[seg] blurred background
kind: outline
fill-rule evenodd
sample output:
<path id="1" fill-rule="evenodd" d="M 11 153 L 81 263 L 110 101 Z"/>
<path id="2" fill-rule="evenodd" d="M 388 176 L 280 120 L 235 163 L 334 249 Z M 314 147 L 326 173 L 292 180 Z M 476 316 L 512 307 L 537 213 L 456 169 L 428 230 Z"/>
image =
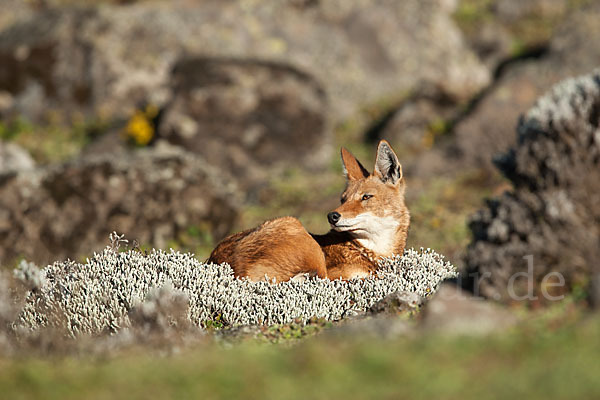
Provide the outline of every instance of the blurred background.
<path id="1" fill-rule="evenodd" d="M 104 247 L 112 230 L 137 239 L 140 245 L 194 251 L 202 260 L 224 235 L 277 216 L 295 215 L 314 233 L 328 230 L 325 214 L 337 205 L 344 185 L 339 158 L 339 146 L 346 146 L 371 169 L 377 140 L 387 138 L 400 157 L 408 185 L 407 201 L 413 217 L 408 246 L 434 248 L 459 266 L 470 236 L 466 220 L 485 199 L 510 187 L 492 165 L 493 156 L 515 143 L 517 120 L 555 81 L 590 71 L 599 64 L 600 2 L 591 0 L 427 0 L 423 1 L 297 0 L 203 0 L 151 1 L 2 0 L 0 19 L 0 198 L 0 264 L 11 267 L 21 257 L 42 264 L 68 257 L 78 259 Z"/>
<path id="2" fill-rule="evenodd" d="M 400 158 L 407 183 L 407 202 L 412 218 L 408 247 L 432 247 L 465 272 L 488 273 L 479 293 L 471 281 L 462 286 L 509 306 L 455 296 L 457 288 L 444 285 L 426 307 L 386 311 L 386 316 L 338 322 L 333 331 L 289 349 L 256 343 L 291 343 L 333 326 L 327 321 L 206 331 L 214 335 L 159 332 L 161 343 L 153 342 L 145 324 L 125 334 L 138 350 L 104 362 L 0 359 L 0 391 L 38 398 L 112 398 L 123 393 L 137 398 L 181 396 L 283 398 L 397 398 L 399 386 L 414 398 L 599 398 L 598 369 L 600 318 L 589 311 L 600 305 L 600 201 L 597 188 L 600 181 L 600 76 L 598 72 L 555 92 L 530 116 L 522 117 L 556 82 L 591 72 L 600 65 L 600 0 L 0 0 L 0 272 L 9 271 L 24 259 L 41 265 L 68 258 L 79 261 L 104 248 L 112 230 L 126 235 L 133 246 L 191 251 L 202 261 L 222 237 L 278 216 L 296 215 L 312 233 L 328 231 L 326 213 L 336 207 L 345 184 L 338 152 L 345 145 L 371 170 L 377 141 L 387 138 Z M 67 353 L 102 358 L 120 343 L 113 336 L 71 342 L 44 332 L 19 344 L 29 356 Z M 531 291 L 545 293 L 555 282 L 544 279 L 549 271 L 560 272 L 567 283 L 548 292 L 565 300 L 545 308 L 544 299 L 517 301 L 506 292 L 510 277 L 528 270 L 523 255 L 531 255 L 535 269 Z M 0 327 L 9 328 L 14 320 L 14 288 L 0 285 Z M 198 341 L 209 344 L 179 357 L 156 360 L 145 355 L 163 346 L 173 353 Z M 12 348 L 0 329 L 0 348 Z M 251 345 L 228 346 L 251 337 Z M 517 285 L 528 294 L 530 280 Z"/>

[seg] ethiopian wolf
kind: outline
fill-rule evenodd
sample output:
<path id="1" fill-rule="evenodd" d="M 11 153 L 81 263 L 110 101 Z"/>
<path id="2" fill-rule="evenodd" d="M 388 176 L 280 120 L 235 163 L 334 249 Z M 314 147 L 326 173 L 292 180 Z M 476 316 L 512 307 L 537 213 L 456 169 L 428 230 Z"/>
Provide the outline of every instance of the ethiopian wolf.
<path id="1" fill-rule="evenodd" d="M 367 277 L 377 269 L 379 259 L 404 252 L 410 220 L 409 212 L 404 201 L 405 183 L 398 158 L 387 141 L 383 140 L 379 142 L 373 174 L 369 173 L 349 151 L 342 147 L 341 154 L 347 185 L 341 196 L 341 205 L 326 215 L 332 229 L 324 235 L 309 234 L 299 220 L 293 217 L 285 217 L 266 221 L 258 227 L 228 236 L 213 250 L 208 261 L 216 263 L 228 263 L 233 269 L 236 276 L 256 281 L 266 279 L 281 282 L 305 274 L 332 279 L 350 279 Z"/>

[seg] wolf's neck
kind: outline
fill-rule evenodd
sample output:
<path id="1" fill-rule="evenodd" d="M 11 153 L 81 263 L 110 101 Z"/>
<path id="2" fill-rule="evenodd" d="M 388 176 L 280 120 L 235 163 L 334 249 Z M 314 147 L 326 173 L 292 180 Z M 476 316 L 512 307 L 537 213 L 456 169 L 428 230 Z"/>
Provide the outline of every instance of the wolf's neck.
<path id="1" fill-rule="evenodd" d="M 399 248 L 399 238 L 400 234 L 399 223 L 391 218 L 388 222 L 379 225 L 378 229 L 371 232 L 359 232 L 353 235 L 356 242 L 379 257 L 388 257 L 400 251 Z"/>
<path id="2" fill-rule="evenodd" d="M 321 247 L 326 248 L 330 246 L 346 246 L 351 243 L 350 247 L 361 253 L 369 254 L 367 258 L 376 259 L 382 257 L 388 257 L 394 254 L 403 254 L 405 243 L 403 239 L 406 235 L 399 223 L 386 225 L 383 229 L 379 229 L 377 234 L 367 234 L 367 232 L 360 234 L 356 232 L 339 232 L 331 229 L 327 234 L 320 235 L 312 233 L 312 237 L 318 242 Z"/>

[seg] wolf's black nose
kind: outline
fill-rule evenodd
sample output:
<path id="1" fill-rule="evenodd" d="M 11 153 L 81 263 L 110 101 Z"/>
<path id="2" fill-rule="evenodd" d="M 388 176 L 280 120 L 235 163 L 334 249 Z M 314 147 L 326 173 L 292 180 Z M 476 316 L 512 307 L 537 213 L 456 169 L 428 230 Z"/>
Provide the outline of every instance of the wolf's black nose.
<path id="1" fill-rule="evenodd" d="M 339 213 L 334 211 L 335 212 L 330 212 L 327 216 L 328 220 L 330 224 L 335 225 L 339 220 L 341 216 Z"/>

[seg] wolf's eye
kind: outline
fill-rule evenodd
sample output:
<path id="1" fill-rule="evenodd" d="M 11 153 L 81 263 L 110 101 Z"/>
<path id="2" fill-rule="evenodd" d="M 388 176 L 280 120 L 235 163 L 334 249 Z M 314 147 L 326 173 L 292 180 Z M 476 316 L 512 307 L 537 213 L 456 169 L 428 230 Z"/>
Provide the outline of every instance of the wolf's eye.
<path id="1" fill-rule="evenodd" d="M 363 201 L 367 200 L 373 197 L 373 195 L 369 194 L 364 194 L 361 199 Z"/>
<path id="2" fill-rule="evenodd" d="M 340 200 L 341 204 L 345 203 L 346 201 L 346 197 L 341 197 Z"/>

